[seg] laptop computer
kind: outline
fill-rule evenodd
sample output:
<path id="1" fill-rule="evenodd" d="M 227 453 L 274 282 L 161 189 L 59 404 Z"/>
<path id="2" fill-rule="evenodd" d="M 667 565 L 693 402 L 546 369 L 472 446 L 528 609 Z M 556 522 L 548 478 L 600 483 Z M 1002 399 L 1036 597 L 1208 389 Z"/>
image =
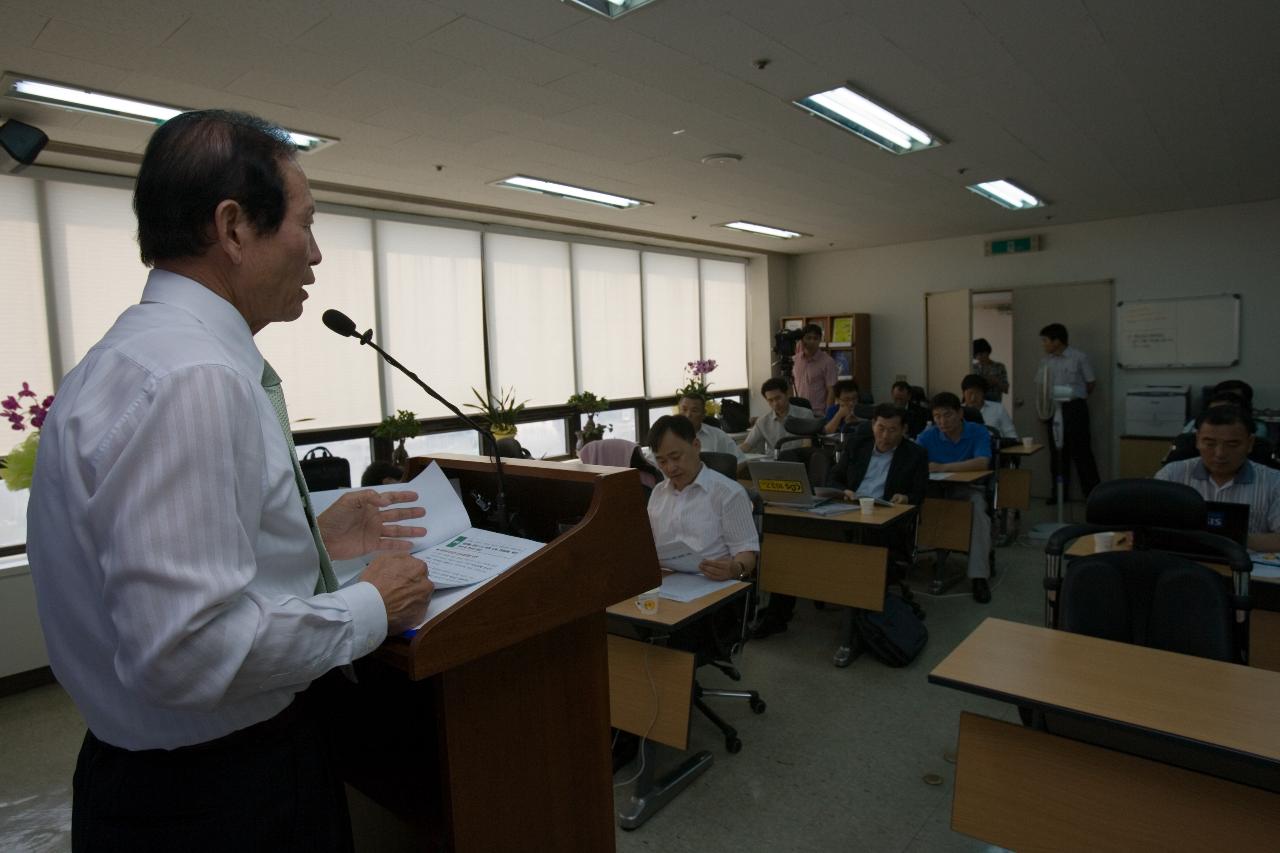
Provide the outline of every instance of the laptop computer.
<path id="1" fill-rule="evenodd" d="M 1249 525 L 1250 505 L 1242 503 L 1206 501 L 1206 517 L 1204 525 L 1204 531 L 1220 535 L 1247 547 Z"/>
<path id="2" fill-rule="evenodd" d="M 810 484 L 806 466 L 799 462 L 758 460 L 747 463 L 753 486 L 766 504 L 805 508 L 820 506 L 843 495 L 843 489 L 821 487 L 816 490 Z"/>

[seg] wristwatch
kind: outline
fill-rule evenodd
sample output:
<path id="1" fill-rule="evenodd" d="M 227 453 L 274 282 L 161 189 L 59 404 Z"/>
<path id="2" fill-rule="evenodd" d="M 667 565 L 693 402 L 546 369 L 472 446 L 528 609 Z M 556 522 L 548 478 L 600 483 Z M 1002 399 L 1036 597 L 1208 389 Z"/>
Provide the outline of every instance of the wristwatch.
<path id="1" fill-rule="evenodd" d="M 738 568 L 738 572 L 736 576 L 736 580 L 744 581 L 748 579 L 749 575 L 745 565 L 737 561 L 733 561 L 733 565 Z"/>

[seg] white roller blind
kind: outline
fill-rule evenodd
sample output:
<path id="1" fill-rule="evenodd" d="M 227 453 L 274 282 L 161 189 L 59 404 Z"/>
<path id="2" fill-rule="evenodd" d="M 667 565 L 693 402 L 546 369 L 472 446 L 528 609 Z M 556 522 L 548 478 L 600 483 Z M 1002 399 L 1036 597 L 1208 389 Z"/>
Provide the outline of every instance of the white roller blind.
<path id="1" fill-rule="evenodd" d="M 701 260 L 703 350 L 702 358 L 715 360 L 718 366 L 708 378 L 714 391 L 746 387 L 748 383 L 746 352 L 746 269 L 744 264 L 721 261 Z"/>
<path id="2" fill-rule="evenodd" d="M 576 350 L 579 378 L 577 391 L 587 390 L 610 399 L 622 399 L 644 395 L 643 354 L 639 252 L 632 250 L 575 244 L 572 249 L 575 294 Z"/>
<path id="3" fill-rule="evenodd" d="M 470 388 L 485 389 L 480 235 L 473 231 L 394 222 L 377 222 L 383 324 L 378 336 L 381 345 L 443 396 L 460 406 L 474 399 Z M 402 408 L 415 412 L 420 418 L 447 416 L 450 412 L 396 370 L 385 367 L 389 413 Z"/>
<path id="4" fill-rule="evenodd" d="M 320 213 L 315 216 L 314 232 L 323 260 L 315 269 L 316 282 L 307 288 L 309 294 L 302 316 L 295 321 L 272 323 L 256 335 L 255 343 L 281 377 L 293 429 L 301 431 L 375 423 L 381 420 L 378 381 L 378 358 L 372 350 L 360 347 L 355 340 L 339 338 L 321 323 L 323 311 L 335 307 L 366 328 L 374 324 L 374 298 L 371 223 L 368 219 Z"/>
<path id="5" fill-rule="evenodd" d="M 64 370 L 69 371 L 105 333 L 124 310 L 139 301 L 149 271 L 141 264 L 136 237 L 136 222 L 131 206 L 130 190 L 51 182 L 46 185 L 51 268 L 57 303 L 59 350 Z"/>
<path id="6" fill-rule="evenodd" d="M 562 404 L 575 392 L 572 314 L 568 243 L 504 235 L 485 235 L 486 303 L 488 318 L 488 338 L 492 391 L 513 387 L 517 401 L 529 400 L 530 406 Z"/>
<path id="7" fill-rule="evenodd" d="M 42 399 L 55 391 L 51 365 L 36 203 L 36 182 L 27 179 L 4 177 L 0 179 L 0 279 L 3 283 L 5 331 L 0 337 L 0 399 L 16 394 L 25 380 Z M 27 417 L 28 432 L 12 430 L 8 421 L 0 420 L 0 456 L 30 435 L 30 421 Z"/>
<path id="8" fill-rule="evenodd" d="M 700 315 L 697 259 L 646 252 L 643 256 L 643 292 L 645 319 L 644 338 L 647 397 L 671 396 L 685 381 L 684 369 L 687 363 L 700 359 Z"/>

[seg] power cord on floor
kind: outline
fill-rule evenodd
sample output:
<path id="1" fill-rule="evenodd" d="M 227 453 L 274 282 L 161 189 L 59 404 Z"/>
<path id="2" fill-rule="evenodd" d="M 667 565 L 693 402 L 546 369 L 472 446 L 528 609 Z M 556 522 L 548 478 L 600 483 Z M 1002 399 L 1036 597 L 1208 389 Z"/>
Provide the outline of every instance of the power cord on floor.
<path id="1" fill-rule="evenodd" d="M 630 778 L 614 784 L 614 790 L 633 783 L 643 775 L 646 761 L 644 747 L 646 742 L 660 715 L 660 703 L 658 691 L 650 667 L 650 655 L 653 644 L 648 642 L 643 660 L 645 673 L 650 686 L 654 705 L 653 717 L 641 738 L 638 745 L 638 751 L 640 758 L 640 765 L 635 775 Z M 616 745 L 617 736 L 615 734 L 614 743 Z"/>

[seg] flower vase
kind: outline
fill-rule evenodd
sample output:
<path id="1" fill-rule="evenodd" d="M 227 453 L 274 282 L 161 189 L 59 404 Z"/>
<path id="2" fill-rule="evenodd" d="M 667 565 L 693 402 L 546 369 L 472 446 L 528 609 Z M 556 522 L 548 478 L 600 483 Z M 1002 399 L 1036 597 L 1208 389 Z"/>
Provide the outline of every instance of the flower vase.
<path id="1" fill-rule="evenodd" d="M 405 465 L 409 459 L 409 455 L 405 446 L 405 439 L 401 438 L 393 452 L 392 457 L 392 461 L 396 466 L 401 467 Z"/>

